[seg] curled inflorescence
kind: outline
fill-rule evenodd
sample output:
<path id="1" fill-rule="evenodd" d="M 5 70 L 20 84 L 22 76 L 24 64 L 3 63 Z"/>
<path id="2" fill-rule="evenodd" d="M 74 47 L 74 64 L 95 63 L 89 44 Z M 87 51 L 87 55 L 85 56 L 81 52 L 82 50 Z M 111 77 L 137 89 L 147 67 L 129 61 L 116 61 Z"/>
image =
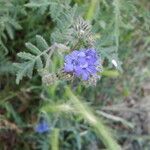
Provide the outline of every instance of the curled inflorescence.
<path id="1" fill-rule="evenodd" d="M 83 81 L 84 80 L 89 80 L 91 76 L 98 74 L 96 73 L 100 71 L 101 61 L 100 63 L 100 58 L 97 53 L 95 49 L 91 48 L 87 49 L 85 49 L 77 51 L 78 50 L 75 50 L 66 56 L 65 58 L 64 71 L 68 73 L 71 73 L 77 77 L 81 77 Z"/>

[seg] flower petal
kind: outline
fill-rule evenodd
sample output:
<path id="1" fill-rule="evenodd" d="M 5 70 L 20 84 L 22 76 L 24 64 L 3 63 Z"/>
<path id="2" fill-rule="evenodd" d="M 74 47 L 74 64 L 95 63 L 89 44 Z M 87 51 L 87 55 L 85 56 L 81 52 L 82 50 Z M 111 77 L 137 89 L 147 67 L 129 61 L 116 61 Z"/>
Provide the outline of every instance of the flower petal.
<path id="1" fill-rule="evenodd" d="M 69 63 L 71 64 L 65 64 L 64 70 L 67 72 L 72 72 L 74 68 L 73 64 Z"/>
<path id="2" fill-rule="evenodd" d="M 82 75 L 82 79 L 84 80 L 88 80 L 90 74 L 86 71 L 84 71 Z"/>

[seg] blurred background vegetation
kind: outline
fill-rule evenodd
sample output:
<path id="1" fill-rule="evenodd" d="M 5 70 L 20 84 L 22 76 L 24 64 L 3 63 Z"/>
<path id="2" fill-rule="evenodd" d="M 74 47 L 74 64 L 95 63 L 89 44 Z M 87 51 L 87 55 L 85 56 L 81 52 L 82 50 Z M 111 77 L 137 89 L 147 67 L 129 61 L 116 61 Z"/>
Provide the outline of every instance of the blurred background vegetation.
<path id="1" fill-rule="evenodd" d="M 0 0 L 0 150 L 60 150 L 95 150 L 106 149 L 115 150 L 120 149 L 117 142 L 123 150 L 150 150 L 150 144 L 150 60 L 150 4 L 149 0 L 29 0 Z M 49 45 L 53 44 L 54 42 L 63 43 L 70 39 L 65 35 L 70 25 L 73 23 L 74 16 L 81 16 L 91 23 L 93 32 L 96 40 L 96 48 L 101 54 L 104 69 L 101 79 L 95 87 L 85 87 L 82 83 L 77 85 L 73 85 L 74 89 L 65 88 L 69 83 L 63 81 L 49 86 L 42 85 L 40 76 L 34 71 L 32 79 L 24 78 L 20 81 L 20 85 L 15 83 L 17 70 L 14 63 L 19 61 L 16 53 L 26 51 L 25 43 L 30 42 L 35 43 L 37 35 L 41 35 L 46 40 Z M 34 129 L 39 120 L 43 115 L 47 117 L 51 128 L 49 133 L 40 134 L 36 133 Z M 53 61 L 52 71 L 56 69 L 60 62 L 57 56 Z M 119 64 L 117 68 L 113 65 L 112 60 L 115 60 Z"/>

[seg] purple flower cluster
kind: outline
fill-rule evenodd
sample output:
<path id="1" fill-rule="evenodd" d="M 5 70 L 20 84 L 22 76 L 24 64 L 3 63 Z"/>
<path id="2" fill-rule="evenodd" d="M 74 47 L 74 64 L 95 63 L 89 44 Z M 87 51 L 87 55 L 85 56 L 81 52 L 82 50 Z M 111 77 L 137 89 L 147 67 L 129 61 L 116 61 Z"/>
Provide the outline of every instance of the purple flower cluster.
<path id="1" fill-rule="evenodd" d="M 75 76 L 79 77 L 81 76 L 83 80 L 88 80 L 91 75 L 94 75 L 99 71 L 98 66 L 100 65 L 100 61 L 97 53 L 95 49 L 90 48 L 90 49 L 76 50 L 75 50 L 66 56 L 65 57 L 64 71 L 69 73 L 73 73 Z"/>
<path id="2" fill-rule="evenodd" d="M 41 121 L 37 124 L 37 125 L 35 129 L 36 132 L 41 133 L 45 133 L 49 131 L 50 129 L 48 122 L 44 120 L 43 120 Z"/>

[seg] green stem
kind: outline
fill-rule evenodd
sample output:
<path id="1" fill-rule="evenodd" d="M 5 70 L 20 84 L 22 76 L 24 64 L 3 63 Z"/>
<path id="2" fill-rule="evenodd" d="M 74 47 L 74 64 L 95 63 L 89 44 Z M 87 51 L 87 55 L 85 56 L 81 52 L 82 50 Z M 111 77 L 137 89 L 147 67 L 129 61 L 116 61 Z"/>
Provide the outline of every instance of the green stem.
<path id="1" fill-rule="evenodd" d="M 92 20 L 93 17 L 95 12 L 98 1 L 99 0 L 91 0 L 91 2 L 89 6 L 90 6 L 85 17 L 87 20 Z"/>
<path id="2" fill-rule="evenodd" d="M 73 93 L 69 87 L 66 87 L 66 92 L 68 96 L 74 104 L 74 106 L 82 116 L 85 119 L 89 122 L 94 129 L 96 133 L 100 138 L 105 145 L 109 150 L 120 150 L 121 148 L 117 143 L 112 137 L 111 133 L 110 133 L 108 128 L 103 124 L 102 120 L 99 119 L 101 118 L 97 118 L 92 112 L 89 107 L 80 101 Z"/>
<path id="3" fill-rule="evenodd" d="M 51 136 L 51 149 L 54 150 L 59 150 L 59 130 L 60 129 L 54 128 Z"/>

